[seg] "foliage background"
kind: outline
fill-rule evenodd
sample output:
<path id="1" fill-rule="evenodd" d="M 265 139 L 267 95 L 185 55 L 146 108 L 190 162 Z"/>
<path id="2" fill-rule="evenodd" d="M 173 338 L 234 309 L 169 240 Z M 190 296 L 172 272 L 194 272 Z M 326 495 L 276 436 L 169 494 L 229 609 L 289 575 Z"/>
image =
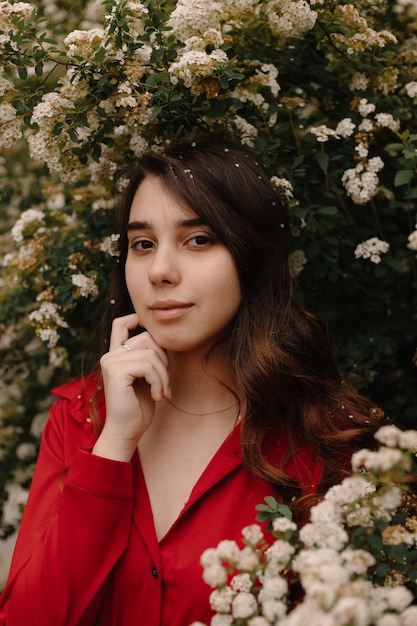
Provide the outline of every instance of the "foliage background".
<path id="1" fill-rule="evenodd" d="M 101 354 L 97 330 L 103 307 L 107 306 L 106 285 L 118 258 L 114 208 L 130 167 L 145 148 L 186 136 L 197 140 L 202 131 L 226 134 L 252 148 L 266 164 L 279 189 L 290 200 L 293 241 L 291 263 L 308 307 L 330 322 L 342 368 L 355 376 L 358 385 L 401 427 L 412 428 L 417 414 L 416 323 L 417 176 L 417 0 L 356 0 L 350 4 L 331 0 L 144 1 L 126 0 L 39 0 L 34 4 L 0 2 L 0 209 L 1 213 L 0 346 L 0 537 L 7 537 L 18 525 L 36 457 L 41 432 L 51 403 L 50 388 L 81 373 L 83 352 L 87 344 L 91 363 Z"/>

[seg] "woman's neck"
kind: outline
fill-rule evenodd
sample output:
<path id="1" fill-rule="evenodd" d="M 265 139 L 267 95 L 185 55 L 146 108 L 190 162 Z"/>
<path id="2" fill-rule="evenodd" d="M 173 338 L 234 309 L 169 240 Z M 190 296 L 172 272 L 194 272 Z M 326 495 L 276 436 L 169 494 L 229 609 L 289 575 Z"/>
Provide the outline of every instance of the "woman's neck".
<path id="1" fill-rule="evenodd" d="M 185 413 L 198 414 L 222 411 L 234 405 L 238 406 L 238 400 L 233 390 L 235 386 L 232 379 L 228 358 L 223 354 L 213 354 L 206 360 L 187 353 L 169 353 L 170 384 L 172 392 L 171 405 Z"/>

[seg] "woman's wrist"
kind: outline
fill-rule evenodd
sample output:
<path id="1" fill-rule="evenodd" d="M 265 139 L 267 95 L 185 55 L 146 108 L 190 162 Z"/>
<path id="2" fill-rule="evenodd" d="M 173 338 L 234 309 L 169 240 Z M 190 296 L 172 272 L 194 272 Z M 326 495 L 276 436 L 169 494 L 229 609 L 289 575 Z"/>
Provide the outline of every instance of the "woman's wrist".
<path id="1" fill-rule="evenodd" d="M 123 437 L 110 433 L 105 432 L 104 428 L 92 450 L 92 454 L 105 458 L 118 461 L 126 462 L 130 462 L 135 451 L 136 450 L 138 441 L 135 439 Z"/>

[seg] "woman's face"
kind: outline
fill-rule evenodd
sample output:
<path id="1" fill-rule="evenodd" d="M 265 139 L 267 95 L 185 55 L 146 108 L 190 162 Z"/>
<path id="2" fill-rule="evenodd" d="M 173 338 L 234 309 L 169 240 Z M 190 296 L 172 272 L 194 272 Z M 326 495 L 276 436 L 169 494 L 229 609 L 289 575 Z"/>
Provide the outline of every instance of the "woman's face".
<path id="1" fill-rule="evenodd" d="M 205 353 L 222 337 L 238 311 L 241 300 L 241 288 L 234 260 L 229 250 L 216 237 L 212 231 L 198 216 L 168 193 L 157 177 L 149 176 L 138 187 L 131 206 L 128 229 L 128 251 L 125 270 L 127 287 L 135 310 L 142 326 L 149 332 L 160 346 L 168 350 L 177 351 L 201 350 Z"/>

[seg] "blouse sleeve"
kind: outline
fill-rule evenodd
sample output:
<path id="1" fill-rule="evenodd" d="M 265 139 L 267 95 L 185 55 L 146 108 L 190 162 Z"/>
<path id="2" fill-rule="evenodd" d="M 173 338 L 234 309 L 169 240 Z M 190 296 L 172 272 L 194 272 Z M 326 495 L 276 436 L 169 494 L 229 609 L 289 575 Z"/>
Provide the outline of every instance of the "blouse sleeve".
<path id="1" fill-rule="evenodd" d="M 131 526 L 133 499 L 133 479 L 132 464 L 105 459 L 91 454 L 88 449 L 75 446 L 68 458 L 68 439 L 83 442 L 82 426 L 69 416 L 68 400 L 61 398 L 52 409 L 50 418 L 45 427 L 36 468 L 18 537 L 7 584 L 0 598 L 0 626 L 91 626 L 96 620 L 111 571 L 126 548 Z"/>

